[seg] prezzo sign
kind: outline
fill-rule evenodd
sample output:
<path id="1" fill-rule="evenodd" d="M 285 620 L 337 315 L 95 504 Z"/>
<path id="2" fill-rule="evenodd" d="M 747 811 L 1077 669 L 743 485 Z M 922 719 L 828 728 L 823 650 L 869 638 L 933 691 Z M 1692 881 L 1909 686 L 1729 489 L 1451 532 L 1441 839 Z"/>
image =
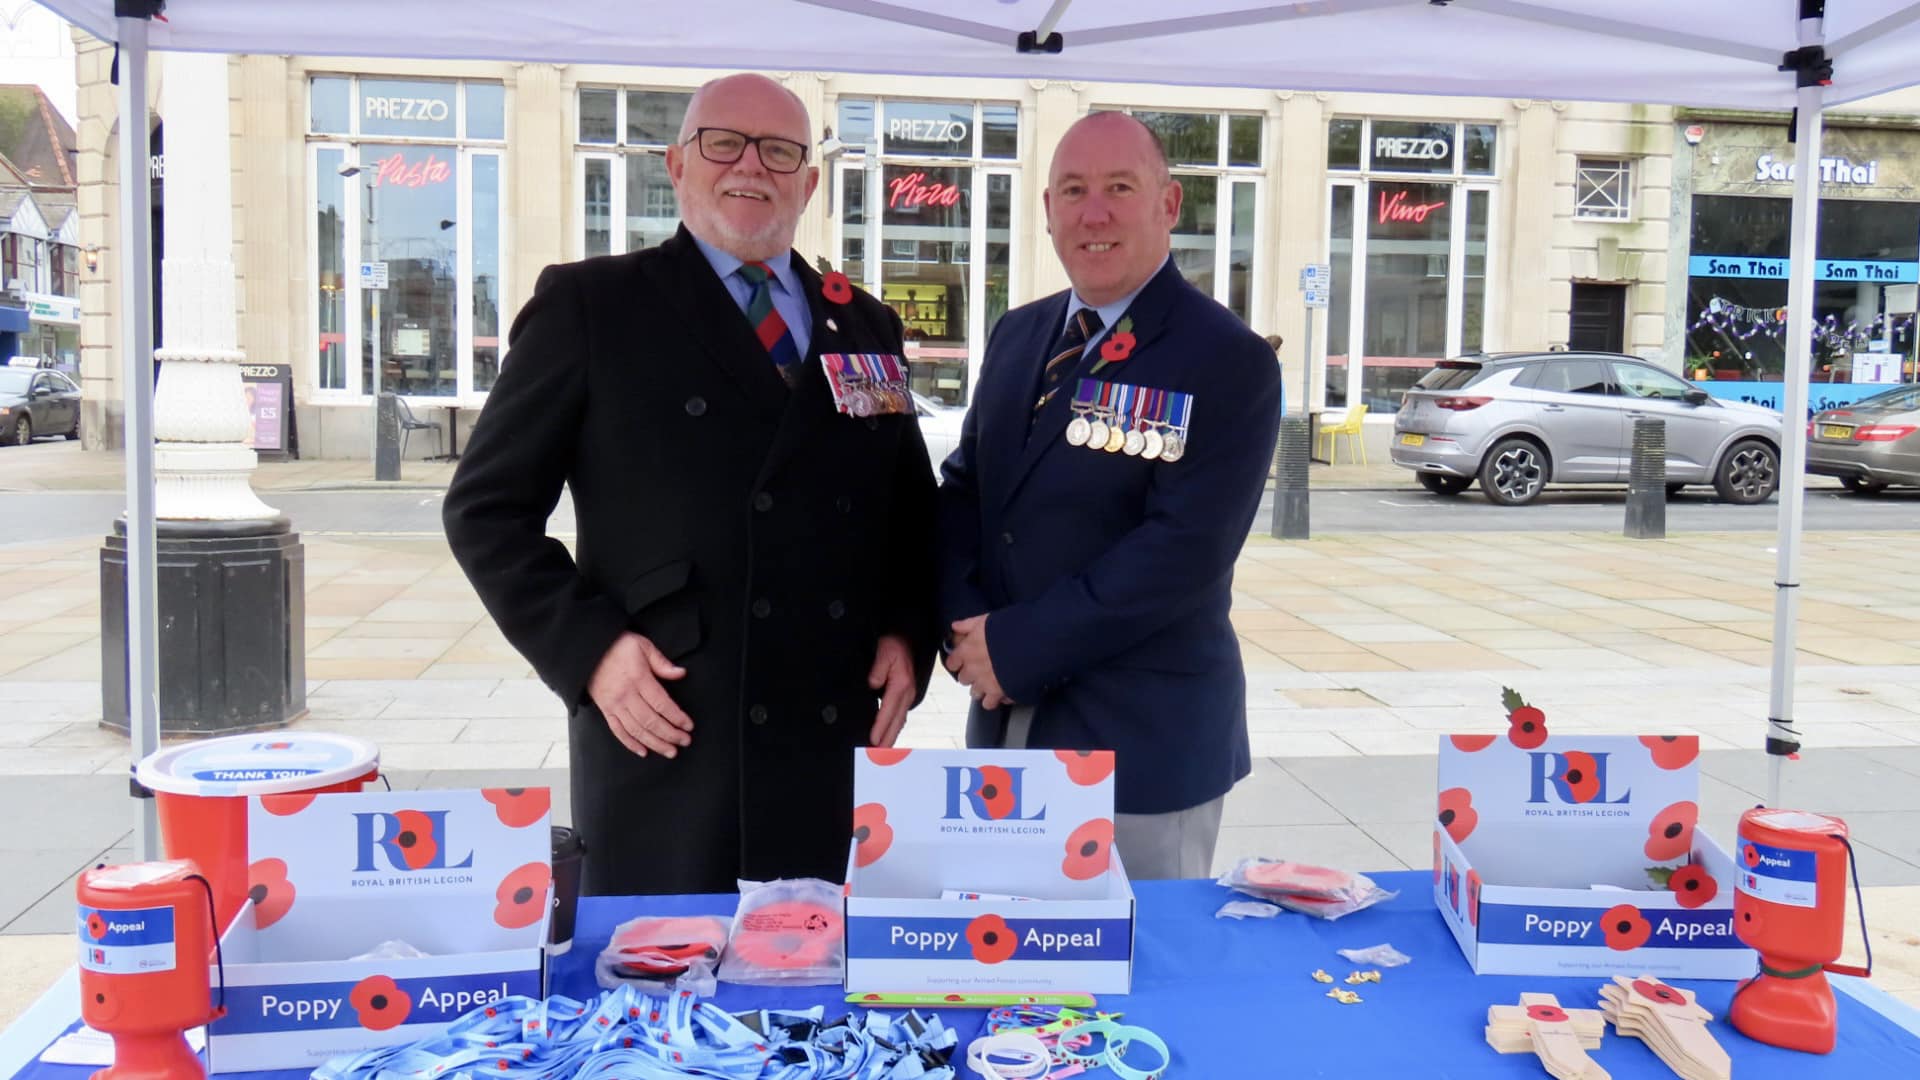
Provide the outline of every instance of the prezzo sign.
<path id="1" fill-rule="evenodd" d="M 1820 158 L 1820 179 L 1822 183 L 1859 186 L 1877 186 L 1877 160 L 1856 164 L 1844 157 Z M 1756 161 L 1754 182 L 1787 182 L 1795 179 L 1796 167 L 1790 160 L 1777 159 L 1772 155 L 1760 155 Z"/>
<path id="2" fill-rule="evenodd" d="M 362 99 L 365 118 L 430 123 L 444 123 L 451 118 L 450 103 L 447 99 L 386 96 L 367 96 Z"/>
<path id="3" fill-rule="evenodd" d="M 921 143 L 946 143 L 962 146 L 969 142 L 969 126 L 960 119 L 939 120 L 900 118 L 893 118 L 888 120 L 887 133 L 889 139 Z"/>
<path id="4" fill-rule="evenodd" d="M 1379 159 L 1392 159 L 1422 161 L 1441 161 L 1451 157 L 1451 147 L 1446 140 L 1432 137 L 1409 137 L 1377 136 L 1374 141 L 1374 158 Z"/>

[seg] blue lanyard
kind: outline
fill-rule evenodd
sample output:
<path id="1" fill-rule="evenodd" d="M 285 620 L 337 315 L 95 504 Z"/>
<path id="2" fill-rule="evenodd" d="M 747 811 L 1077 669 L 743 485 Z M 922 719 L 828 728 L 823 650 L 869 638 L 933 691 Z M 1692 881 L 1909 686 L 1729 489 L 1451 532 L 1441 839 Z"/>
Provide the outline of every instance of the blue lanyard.
<path id="1" fill-rule="evenodd" d="M 936 1018 L 868 1012 L 864 1018 L 821 1028 L 822 1010 L 760 1013 L 759 1030 L 686 990 L 651 998 L 625 985 L 586 1002 L 558 996 L 541 1001 L 523 997 L 507 998 L 468 1012 L 437 1035 L 415 1043 L 334 1058 L 312 1073 L 315 1080 L 654 1080 L 691 1077 L 746 1080 L 953 1080 L 954 1069 L 939 1062 L 957 1046 L 957 1035 Z"/>

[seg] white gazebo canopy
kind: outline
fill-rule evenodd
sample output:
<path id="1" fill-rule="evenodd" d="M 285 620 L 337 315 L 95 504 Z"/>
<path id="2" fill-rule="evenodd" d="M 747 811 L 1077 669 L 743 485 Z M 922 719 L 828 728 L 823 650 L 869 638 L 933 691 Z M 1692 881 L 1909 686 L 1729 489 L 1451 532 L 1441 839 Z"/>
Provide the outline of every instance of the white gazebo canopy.
<path id="1" fill-rule="evenodd" d="M 1772 692 L 1766 734 L 1773 770 L 1768 802 L 1778 801 L 1780 764 L 1798 744 L 1791 725 L 1799 550 L 1803 508 L 1804 416 L 1807 403 L 1821 109 L 1920 83 L 1920 0 L 1000 0 L 731 0 L 723 4 L 622 0 L 171 0 L 42 0 L 73 23 L 123 46 L 121 114 L 144 116 L 148 48 L 210 52 L 615 63 L 779 71 L 816 70 L 935 76 L 994 76 L 1297 89 L 1615 101 L 1742 109 L 1795 110 L 1796 172 L 1793 212 Z M 126 376 L 130 681 L 136 758 L 157 745 L 152 426 L 148 197 L 145 125 L 121 124 L 123 357 Z M 144 852 L 152 853 L 151 822 L 138 829 Z"/>

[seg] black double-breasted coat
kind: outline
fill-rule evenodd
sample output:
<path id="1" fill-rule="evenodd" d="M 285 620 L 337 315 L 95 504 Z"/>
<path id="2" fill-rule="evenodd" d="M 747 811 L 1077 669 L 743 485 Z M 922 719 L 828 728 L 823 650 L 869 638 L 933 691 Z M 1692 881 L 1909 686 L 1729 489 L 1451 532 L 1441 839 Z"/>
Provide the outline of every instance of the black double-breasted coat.
<path id="1" fill-rule="evenodd" d="M 587 845 L 585 893 L 731 892 L 737 877 L 814 876 L 842 880 L 851 830 L 852 750 L 868 743 L 879 700 L 866 681 L 880 636 L 900 634 L 910 641 L 918 696 L 924 694 L 938 639 L 933 561 L 934 479 L 914 415 L 856 418 L 836 413 L 819 357 L 824 353 L 901 353 L 902 326 L 891 310 L 858 289 L 845 304 L 823 300 L 820 276 L 793 254 L 812 314 L 811 347 L 790 390 L 706 258 L 684 230 L 657 248 L 548 268 L 513 325 L 509 353 L 446 496 L 443 519 L 453 552 L 498 626 L 569 709 L 573 818 Z M 665 685 L 693 722 L 692 742 L 674 758 L 633 755 L 614 737 L 586 689 L 599 660 L 624 629 L 645 635 L 687 673 Z M 578 535 L 572 552 L 545 529 L 563 486 L 573 497 Z"/>

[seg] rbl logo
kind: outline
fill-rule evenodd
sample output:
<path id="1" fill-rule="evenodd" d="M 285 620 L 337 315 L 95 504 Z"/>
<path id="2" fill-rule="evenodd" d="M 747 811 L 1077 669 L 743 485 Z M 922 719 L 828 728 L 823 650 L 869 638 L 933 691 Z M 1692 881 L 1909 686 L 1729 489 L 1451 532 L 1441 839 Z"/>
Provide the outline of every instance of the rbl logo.
<path id="1" fill-rule="evenodd" d="M 106 956 L 103 949 L 96 948 L 92 950 L 92 963 L 104 965 L 106 961 Z"/>
<path id="2" fill-rule="evenodd" d="M 291 749 L 293 744 L 287 741 L 273 741 L 271 742 L 261 742 L 253 744 L 250 749 L 254 751 L 278 751 Z"/>
<path id="3" fill-rule="evenodd" d="M 1632 798 L 1630 789 L 1614 799 L 1608 799 L 1606 775 L 1608 754 L 1573 751 L 1562 753 L 1534 751 L 1528 754 L 1531 764 L 1531 791 L 1528 803 L 1543 804 L 1549 801 L 1547 796 L 1549 789 L 1562 803 L 1577 804 L 1602 803 L 1625 804 Z"/>
<path id="4" fill-rule="evenodd" d="M 402 871 L 469 868 L 474 864 L 471 850 L 459 862 L 449 862 L 447 847 L 446 810 L 423 811 L 402 810 L 391 813 L 354 813 L 357 824 L 357 857 L 355 872 L 377 872 L 376 853 L 383 853 L 389 869 Z"/>
<path id="5" fill-rule="evenodd" d="M 1040 821 L 1045 819 L 1045 806 L 1024 816 L 1021 790 L 1024 767 L 981 766 L 977 768 L 965 766 L 949 766 L 944 769 L 947 777 L 945 820 L 962 820 L 967 815 L 962 811 L 967 808 L 976 819 L 994 821 Z"/>

